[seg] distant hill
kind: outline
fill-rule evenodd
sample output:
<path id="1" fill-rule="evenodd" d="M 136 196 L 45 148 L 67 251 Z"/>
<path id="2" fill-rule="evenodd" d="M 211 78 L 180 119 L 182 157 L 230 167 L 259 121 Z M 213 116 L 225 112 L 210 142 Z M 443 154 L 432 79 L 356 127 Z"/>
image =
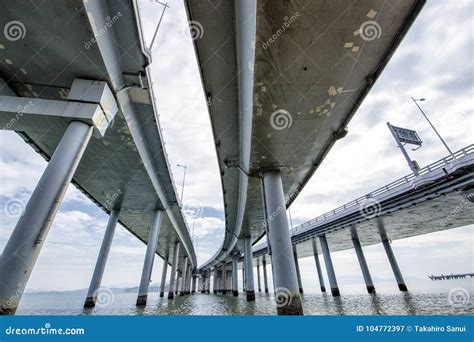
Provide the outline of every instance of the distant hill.
<path id="1" fill-rule="evenodd" d="M 89 289 L 85 288 L 83 289 L 72 290 L 64 291 L 58 291 L 36 290 L 30 290 L 24 294 L 31 295 L 46 295 L 44 294 L 53 295 L 72 295 L 76 294 L 77 295 L 82 294 L 86 295 Z M 114 293 L 138 293 L 138 287 L 127 288 L 111 287 L 106 287 Z M 159 292 L 160 288 L 159 284 L 151 284 L 149 287 L 149 292 Z M 168 291 L 168 283 L 165 286 L 165 292 Z"/>

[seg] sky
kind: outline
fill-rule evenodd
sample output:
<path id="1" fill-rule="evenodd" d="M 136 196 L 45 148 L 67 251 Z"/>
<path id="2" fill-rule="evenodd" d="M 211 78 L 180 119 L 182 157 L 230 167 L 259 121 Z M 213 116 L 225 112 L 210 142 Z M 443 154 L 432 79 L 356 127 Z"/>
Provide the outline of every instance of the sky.
<path id="1" fill-rule="evenodd" d="M 410 154 L 422 167 L 446 156 L 447 152 L 411 100 L 410 96 L 427 98 L 422 105 L 453 151 L 473 143 L 474 122 L 473 105 L 473 36 L 472 21 L 474 2 L 466 0 L 449 2 L 432 0 L 428 2 L 374 87 L 348 126 L 349 136 L 337 142 L 320 167 L 290 208 L 294 225 L 302 223 L 408 174 L 410 170 L 387 129 L 385 122 L 417 130 L 424 142 L 423 147 Z M 187 165 L 184 201 L 185 207 L 199 207 L 201 215 L 195 219 L 194 238 L 199 264 L 204 263 L 221 245 L 224 231 L 222 190 L 210 124 L 184 8 L 182 0 L 173 0 L 166 11 L 153 48 L 152 78 L 164 139 L 177 189 L 181 191 L 183 169 L 176 164 Z M 107 222 L 107 216 L 71 185 L 55 219 L 26 290 L 70 290 L 88 287 Z M 474 260 L 473 247 L 473 225 L 393 242 L 392 246 L 409 289 L 423 291 L 444 291 L 456 286 L 473 286 L 466 282 L 430 282 L 427 274 L 472 272 Z M 47 163 L 13 132 L 0 131 L 0 252 L 4 247 L 19 217 L 6 209 L 13 199 L 24 208 Z M 120 226 L 115 233 L 102 284 L 109 287 L 138 286 L 146 247 Z M 333 252 L 334 267 L 342 293 L 364 292 L 365 288 L 354 251 Z M 397 287 L 381 244 L 363 248 L 378 292 L 395 292 Z M 152 1 L 141 1 L 141 13 L 147 40 L 151 38 L 163 7 Z M 313 258 L 304 258 L 299 261 L 305 292 L 316 292 L 318 288 Z M 156 258 L 152 279 L 159 282 L 162 266 L 161 258 Z"/>

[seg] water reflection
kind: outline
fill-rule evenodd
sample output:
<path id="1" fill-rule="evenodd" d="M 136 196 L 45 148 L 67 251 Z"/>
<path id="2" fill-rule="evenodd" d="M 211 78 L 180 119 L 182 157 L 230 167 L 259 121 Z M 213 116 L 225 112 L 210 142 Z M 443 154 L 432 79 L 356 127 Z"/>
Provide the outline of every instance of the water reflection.
<path id="1" fill-rule="evenodd" d="M 116 293 L 113 302 L 107 306 L 97 306 L 91 309 L 83 309 L 83 296 L 25 295 L 17 312 L 20 315 L 277 315 L 274 294 L 256 293 L 256 302 L 247 302 L 245 295 L 241 293 L 236 297 L 229 295 L 197 294 L 185 296 L 176 296 L 173 301 L 166 298 L 160 298 L 158 293 L 149 293 L 147 307 L 136 307 L 136 294 L 130 293 Z M 339 297 L 334 297 L 327 293 L 317 294 L 303 294 L 302 300 L 305 315 L 470 315 L 473 309 L 472 301 L 463 307 L 454 307 L 449 302 L 446 293 L 433 294 L 413 293 L 343 295 Z"/>

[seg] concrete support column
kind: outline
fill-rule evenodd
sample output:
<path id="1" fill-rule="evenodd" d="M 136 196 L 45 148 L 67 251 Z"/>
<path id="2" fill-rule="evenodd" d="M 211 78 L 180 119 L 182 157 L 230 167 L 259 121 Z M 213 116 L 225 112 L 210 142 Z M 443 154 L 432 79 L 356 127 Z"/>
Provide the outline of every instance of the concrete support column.
<path id="1" fill-rule="evenodd" d="M 245 273 L 245 261 L 244 264 L 242 268 L 242 281 L 243 291 L 245 294 L 246 290 L 246 286 Z"/>
<path id="2" fill-rule="evenodd" d="M 340 296 L 340 294 L 335 274 L 334 269 L 332 262 L 328 245 L 327 240 L 325 235 L 324 235 L 319 236 L 319 237 L 323 255 L 325 263 L 331 289 L 331 292 L 333 296 Z"/>
<path id="3" fill-rule="evenodd" d="M 261 292 L 261 284 L 260 273 L 260 269 L 259 258 L 257 258 L 257 278 L 258 292 Z"/>
<path id="4" fill-rule="evenodd" d="M 400 291 L 408 291 L 406 284 L 402 275 L 396 259 L 390 244 L 390 242 L 387 238 L 381 241 L 386 252 L 388 258 L 395 277 Z"/>
<path id="5" fill-rule="evenodd" d="M 188 257 L 185 257 L 184 260 L 182 270 L 182 278 L 180 295 L 183 296 L 186 294 L 187 274 L 188 276 L 187 270 L 188 272 Z"/>
<path id="6" fill-rule="evenodd" d="M 263 187 L 265 214 L 272 256 L 273 273 L 276 292 L 277 304 L 277 311 L 279 315 L 302 315 L 303 311 L 297 279 L 296 267 L 292 253 L 292 247 L 286 211 L 286 205 L 280 171 L 276 170 L 263 173 Z"/>
<path id="7" fill-rule="evenodd" d="M 175 286 L 175 282 L 177 287 L 177 285 L 178 285 L 176 280 L 177 278 L 177 272 L 180 246 L 180 242 L 179 241 L 175 243 L 175 244 L 173 260 L 172 269 L 171 269 L 169 285 L 168 294 L 168 299 L 172 299 L 174 298 Z"/>
<path id="8" fill-rule="evenodd" d="M 187 279 L 186 294 L 191 294 L 192 283 L 193 277 L 191 266 L 189 263 L 188 268 L 187 275 Z"/>
<path id="9" fill-rule="evenodd" d="M 367 290 L 369 294 L 374 294 L 376 293 L 370 273 L 362 248 L 357 232 L 354 226 L 351 226 L 351 235 L 353 244 L 360 266 L 363 275 Z"/>
<path id="10" fill-rule="evenodd" d="M 214 273 L 213 282 L 213 293 L 216 294 L 217 294 L 217 269 L 215 266 L 213 272 Z"/>
<path id="11" fill-rule="evenodd" d="M 320 263 L 318 253 L 317 247 L 317 243 L 315 239 L 314 238 L 312 239 L 313 251 L 314 256 L 317 272 L 319 281 L 321 292 L 326 292 L 325 283 L 324 285 L 324 280 Z"/>
<path id="12" fill-rule="evenodd" d="M 73 120 L 68 126 L 44 172 L 30 198 L 24 212 L 20 218 L 7 243 L 0 258 L 0 315 L 14 314 L 16 310 L 55 216 L 70 182 L 76 170 L 92 134 L 93 127 L 88 124 Z"/>
<path id="13" fill-rule="evenodd" d="M 162 210 L 156 210 L 154 214 L 153 221 L 150 229 L 145 258 L 143 267 L 138 296 L 136 304 L 138 306 L 145 306 L 147 301 L 148 291 L 152 272 L 158 237 L 160 229 L 162 216 Z"/>
<path id="14" fill-rule="evenodd" d="M 255 297 L 254 282 L 253 274 L 252 253 L 252 249 L 251 240 L 252 239 L 248 238 L 244 240 L 244 258 L 246 274 L 246 287 L 247 301 L 255 301 Z"/>
<path id="15" fill-rule="evenodd" d="M 296 246 L 295 244 L 293 247 L 293 253 L 295 264 L 297 276 L 298 283 L 299 289 L 300 294 L 303 294 L 303 289 L 301 277 L 299 265 Z"/>
<path id="16" fill-rule="evenodd" d="M 227 292 L 227 277 L 226 262 L 224 261 L 222 268 L 222 293 L 225 295 Z"/>
<path id="17" fill-rule="evenodd" d="M 268 282 L 267 270 L 266 263 L 266 257 L 264 254 L 262 258 L 263 273 L 264 283 L 264 287 L 265 293 L 269 293 Z"/>
<path id="18" fill-rule="evenodd" d="M 84 308 L 90 308 L 95 306 L 96 300 L 100 287 L 107 260 L 112 242 L 118 219 L 120 211 L 118 210 L 112 210 L 111 214 L 110 214 L 107 226 L 102 243 L 97 260 L 92 278 L 90 284 L 87 296 L 84 304 Z"/>
<path id="19" fill-rule="evenodd" d="M 163 267 L 161 280 L 160 285 L 160 297 L 164 297 L 164 293 L 166 284 L 166 278 L 168 266 L 168 258 L 169 260 L 168 254 L 163 261 Z"/>
<path id="20" fill-rule="evenodd" d="M 195 275 L 193 275 L 192 278 L 192 286 L 191 291 L 193 295 L 196 291 L 197 276 Z"/>
<path id="21" fill-rule="evenodd" d="M 393 272 L 397 282 L 400 291 L 408 291 L 407 287 L 402 275 L 395 256 L 391 247 L 391 243 L 387 236 L 385 226 L 383 221 L 381 217 L 377 217 L 376 220 L 380 235 L 382 242 L 384 248 L 390 263 Z"/>
<path id="22" fill-rule="evenodd" d="M 207 293 L 210 294 L 211 280 L 211 272 L 212 271 L 208 270 L 207 275 L 207 279 L 206 279 L 207 281 L 205 286 L 206 290 Z"/>
<path id="23" fill-rule="evenodd" d="M 233 296 L 238 296 L 238 255 L 234 255 L 232 258 L 232 290 Z"/>

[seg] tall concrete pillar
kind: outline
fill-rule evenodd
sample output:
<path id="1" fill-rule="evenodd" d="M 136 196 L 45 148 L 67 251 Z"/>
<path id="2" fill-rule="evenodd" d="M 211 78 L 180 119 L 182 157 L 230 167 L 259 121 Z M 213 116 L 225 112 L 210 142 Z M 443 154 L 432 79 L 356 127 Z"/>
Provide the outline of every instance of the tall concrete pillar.
<path id="1" fill-rule="evenodd" d="M 194 275 L 192 277 L 192 287 L 191 291 L 193 295 L 196 291 L 196 287 L 197 277 L 198 276 Z"/>
<path id="2" fill-rule="evenodd" d="M 210 294 L 211 282 L 211 272 L 212 271 L 208 270 L 207 274 L 206 293 Z"/>
<path id="3" fill-rule="evenodd" d="M 225 295 L 227 292 L 227 276 L 226 263 L 224 260 L 222 268 L 222 293 Z"/>
<path id="4" fill-rule="evenodd" d="M 217 294 L 217 267 L 214 267 L 213 271 L 214 275 L 213 280 L 213 293 L 216 294 Z"/>
<path id="5" fill-rule="evenodd" d="M 246 286 L 245 273 L 245 262 L 244 260 L 244 264 L 242 268 L 242 281 L 243 291 L 245 294 L 246 290 Z"/>
<path id="6" fill-rule="evenodd" d="M 298 258 L 297 253 L 296 245 L 294 245 L 293 248 L 293 253 L 294 257 L 298 283 L 299 288 L 299 292 L 302 294 L 303 293 L 303 289 L 301 277 L 300 271 Z"/>
<path id="7" fill-rule="evenodd" d="M 268 282 L 267 270 L 266 263 L 266 258 L 264 254 L 262 257 L 262 260 L 263 273 L 264 283 L 264 287 L 265 293 L 269 293 Z"/>
<path id="8" fill-rule="evenodd" d="M 147 301 L 149 285 L 151 277 L 158 238 L 159 233 L 161 224 L 162 216 L 162 211 L 157 209 L 154 213 L 153 221 L 150 229 L 148 242 L 146 252 L 142 273 L 138 296 L 136 304 L 138 306 L 145 306 Z"/>
<path id="9" fill-rule="evenodd" d="M 303 311 L 297 279 L 296 267 L 293 256 L 287 216 L 286 213 L 286 205 L 280 171 L 275 170 L 263 173 L 263 189 L 267 224 L 272 255 L 273 274 L 277 301 L 277 311 L 279 315 L 302 315 Z"/>
<path id="10" fill-rule="evenodd" d="M 395 277 L 400 291 L 408 291 L 406 284 L 402 275 L 395 256 L 391 247 L 391 243 L 387 236 L 385 226 L 382 218 L 377 216 L 376 220 L 379 231 L 383 246 L 385 250 Z"/>
<path id="11" fill-rule="evenodd" d="M 168 299 L 172 299 L 174 298 L 175 290 L 175 282 L 177 287 L 177 271 L 179 259 L 180 242 L 178 240 L 175 244 L 173 259 L 172 269 L 171 269 L 169 285 L 168 294 Z"/>
<path id="12" fill-rule="evenodd" d="M 258 292 L 261 292 L 261 288 L 260 271 L 260 265 L 259 258 L 257 258 L 257 278 Z"/>
<path id="13" fill-rule="evenodd" d="M 84 308 L 90 308 L 95 306 L 96 300 L 100 287 L 107 260 L 110 250 L 120 211 L 121 210 L 112 210 L 109 218 L 107 226 L 97 260 L 93 274 L 90 284 L 87 296 L 84 304 Z"/>
<path id="14" fill-rule="evenodd" d="M 312 239 L 313 251 L 314 256 L 317 272 L 319 281 L 321 292 L 326 292 L 325 283 L 324 285 L 324 280 L 321 267 L 320 264 L 317 247 L 317 243 L 315 239 L 314 238 Z"/>
<path id="15" fill-rule="evenodd" d="M 181 290 L 180 295 L 183 296 L 186 294 L 186 289 L 188 265 L 188 257 L 185 257 L 184 260 L 182 270 L 182 277 Z"/>
<path id="16" fill-rule="evenodd" d="M 326 236 L 324 235 L 319 236 L 319 237 L 323 255 L 325 263 L 332 294 L 334 296 L 340 296 L 340 294 L 336 278 L 332 261 L 328 245 Z"/>
<path id="17" fill-rule="evenodd" d="M 44 172 L 30 198 L 24 212 L 20 218 L 7 243 L 0 258 L 0 315 L 14 314 L 16 310 L 52 223 L 69 184 L 75 172 L 93 132 L 93 127 L 88 124 L 73 120 L 68 126 Z"/>
<path id="18" fill-rule="evenodd" d="M 193 279 L 192 271 L 191 266 L 189 261 L 189 263 L 187 273 L 187 279 L 186 294 L 191 294 L 192 279 Z"/>
<path id="19" fill-rule="evenodd" d="M 252 239 L 248 238 L 244 240 L 244 258 L 246 274 L 246 287 L 247 301 L 255 301 L 255 297 L 254 282 L 253 274 L 252 253 L 252 249 L 251 240 Z"/>
<path id="20" fill-rule="evenodd" d="M 232 290 L 233 296 L 238 296 L 238 260 L 239 256 L 238 255 L 234 255 L 232 258 Z"/>
<path id="21" fill-rule="evenodd" d="M 169 256 L 167 254 L 163 261 L 163 265 L 162 274 L 160 285 L 160 297 L 164 297 L 165 288 L 166 284 L 166 277 L 167 273 Z"/>
<path id="22" fill-rule="evenodd" d="M 367 290 L 369 294 L 374 294 L 376 293 L 370 273 L 362 248 L 358 235 L 356 228 L 353 226 L 351 226 L 351 235 L 353 244 L 360 266 L 366 286 Z"/>

